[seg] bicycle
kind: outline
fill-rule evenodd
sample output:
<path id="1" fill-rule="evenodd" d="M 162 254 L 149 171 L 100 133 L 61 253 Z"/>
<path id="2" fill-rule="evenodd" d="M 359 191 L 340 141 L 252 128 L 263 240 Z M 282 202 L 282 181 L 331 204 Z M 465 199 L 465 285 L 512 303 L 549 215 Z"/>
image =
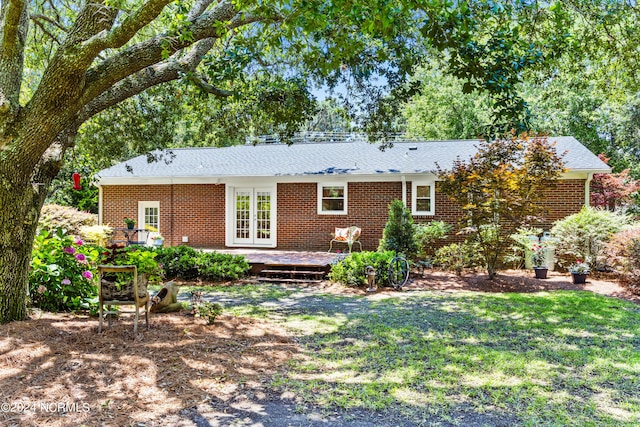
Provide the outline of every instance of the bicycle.
<path id="1" fill-rule="evenodd" d="M 388 271 L 388 277 L 390 285 L 396 290 L 401 290 L 403 286 L 407 283 L 409 277 L 410 269 L 408 260 L 401 255 L 396 252 L 394 256 L 391 260 L 389 264 Z"/>

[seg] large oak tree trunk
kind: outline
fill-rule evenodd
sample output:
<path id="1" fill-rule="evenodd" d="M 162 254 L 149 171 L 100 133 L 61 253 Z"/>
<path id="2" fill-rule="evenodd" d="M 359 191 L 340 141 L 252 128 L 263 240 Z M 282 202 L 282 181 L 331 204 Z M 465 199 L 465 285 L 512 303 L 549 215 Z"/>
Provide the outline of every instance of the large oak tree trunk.
<path id="1" fill-rule="evenodd" d="M 21 157 L 30 154 L 16 150 L 6 150 L 0 153 L 0 313 L 0 324 L 15 320 L 22 320 L 27 316 L 28 294 L 28 279 L 32 248 L 38 224 L 39 215 L 51 182 L 60 170 L 63 149 L 50 148 L 41 159 L 39 163 L 27 173 L 21 165 Z M 62 144 L 55 142 L 52 147 L 61 148 Z"/>
<path id="2" fill-rule="evenodd" d="M 28 286 L 28 275 L 32 246 L 34 240 L 41 204 L 40 192 L 45 192 L 44 185 L 36 187 L 35 191 L 28 179 L 23 179 L 19 183 L 3 177 L 0 187 L 0 296 L 0 323 L 5 323 L 12 320 L 25 319 L 27 312 Z"/>

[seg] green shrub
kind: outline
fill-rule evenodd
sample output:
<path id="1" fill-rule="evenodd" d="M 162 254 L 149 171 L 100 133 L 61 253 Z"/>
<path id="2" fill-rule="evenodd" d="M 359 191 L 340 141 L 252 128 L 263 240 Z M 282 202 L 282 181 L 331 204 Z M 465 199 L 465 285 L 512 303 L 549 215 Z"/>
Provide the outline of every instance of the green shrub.
<path id="1" fill-rule="evenodd" d="M 435 255 L 434 243 L 439 240 L 445 239 L 452 228 L 452 226 L 442 221 L 433 221 L 423 224 L 417 224 L 414 226 L 415 230 L 415 239 L 418 249 L 417 251 L 418 257 L 423 259 L 428 258 L 433 258 Z"/>
<path id="2" fill-rule="evenodd" d="M 202 279 L 215 281 L 222 280 L 234 280 L 246 275 L 250 268 L 249 264 L 243 256 L 199 251 L 187 246 L 178 246 L 159 249 L 157 259 L 164 271 L 167 278 L 180 278 L 186 280 L 192 280 L 198 277 Z"/>
<path id="3" fill-rule="evenodd" d="M 96 225 L 98 219 L 97 215 L 81 211 L 71 207 L 52 204 L 48 204 L 43 206 L 38 224 L 39 230 L 47 230 L 54 233 L 60 227 L 67 233 L 74 236 L 80 236 L 81 227 Z"/>
<path id="4" fill-rule="evenodd" d="M 410 211 L 406 208 L 401 200 L 394 200 L 389 205 L 389 217 L 387 222 L 383 231 L 383 236 L 379 246 L 379 251 L 396 251 L 410 258 L 414 257 L 418 249 L 418 246 L 415 237 L 415 230 L 412 216 Z"/>
<path id="5" fill-rule="evenodd" d="M 629 281 L 636 282 L 640 279 L 640 226 L 636 226 L 619 232 L 613 235 L 606 244 L 605 251 L 608 262 L 607 266 L 622 274 L 624 278 Z"/>
<path id="6" fill-rule="evenodd" d="M 234 280 L 246 275 L 250 268 L 245 258 L 242 256 L 212 252 L 201 252 L 197 259 L 197 264 L 198 274 L 202 279 L 215 281 L 222 280 Z"/>
<path id="7" fill-rule="evenodd" d="M 388 286 L 388 270 L 389 264 L 394 255 L 393 251 L 386 251 L 384 252 L 354 252 L 342 260 L 332 265 L 329 279 L 347 286 L 356 287 L 361 287 L 367 285 L 365 270 L 367 266 L 371 266 L 375 268 L 376 272 L 376 284 L 379 286 Z"/>
<path id="8" fill-rule="evenodd" d="M 590 207 L 585 207 L 578 213 L 566 217 L 556 222 L 551 230 L 554 240 L 555 252 L 559 264 L 564 265 L 575 262 L 576 259 L 586 262 L 592 268 L 601 268 L 606 265 L 605 244 L 613 234 L 618 232 L 626 225 L 630 223 L 630 218 L 623 214 Z"/>
<path id="9" fill-rule="evenodd" d="M 210 325 L 214 324 L 215 318 L 221 314 L 223 310 L 222 304 L 211 302 L 204 302 L 199 304 L 194 307 L 194 312 L 195 316 L 207 319 L 208 324 Z"/>
<path id="10" fill-rule="evenodd" d="M 192 280 L 199 276 L 197 263 L 198 251 L 188 246 L 181 245 L 181 246 L 168 247 L 159 249 L 158 252 L 157 260 L 161 265 L 166 277 L 170 279 L 175 278 L 180 278 L 186 280 Z"/>
<path id="11" fill-rule="evenodd" d="M 109 226 L 101 225 L 93 225 L 89 226 L 80 226 L 80 235 L 85 242 L 95 245 L 100 246 L 106 246 L 106 243 L 109 239 L 113 232 L 113 228 Z"/>
<path id="12" fill-rule="evenodd" d="M 481 265 L 483 261 L 478 245 L 467 242 L 463 242 L 461 245 L 456 243 L 445 246 L 437 250 L 436 253 L 435 260 L 437 264 L 446 270 L 450 271 L 454 271 L 457 275 L 461 275 L 463 269 L 477 267 Z"/>
<path id="13" fill-rule="evenodd" d="M 137 267 L 138 274 L 146 274 L 148 278 L 148 283 L 151 285 L 159 284 L 162 280 L 163 271 L 156 259 L 157 254 L 152 248 L 134 245 L 134 246 L 123 247 L 113 246 L 102 250 L 100 261 L 101 264 L 114 265 L 133 265 Z M 128 281 L 130 276 L 123 272 L 123 280 Z"/>
<path id="14" fill-rule="evenodd" d="M 97 295 L 97 288 L 94 281 L 95 269 L 94 265 L 99 256 L 98 249 L 83 244 L 81 240 L 75 240 L 60 228 L 54 233 L 43 229 L 35 238 L 29 275 L 29 288 L 32 304 L 36 307 L 49 311 L 72 311 L 90 308 L 91 302 L 95 303 Z"/>

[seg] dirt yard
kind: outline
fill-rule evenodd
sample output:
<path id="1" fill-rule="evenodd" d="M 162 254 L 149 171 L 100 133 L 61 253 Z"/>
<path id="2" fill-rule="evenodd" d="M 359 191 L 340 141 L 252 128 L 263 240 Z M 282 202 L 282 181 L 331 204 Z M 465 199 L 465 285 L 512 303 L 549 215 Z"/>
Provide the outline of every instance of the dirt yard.
<path id="1" fill-rule="evenodd" d="M 279 395 L 267 386 L 273 376 L 284 370 L 288 360 L 302 356 L 302 350 L 281 326 L 254 319 L 222 315 L 211 325 L 184 313 L 152 315 L 151 331 L 147 332 L 142 321 L 139 335 L 133 336 L 132 315 L 128 312 L 101 334 L 97 334 L 98 319 L 68 314 L 35 313 L 31 320 L 0 325 L 0 426 L 39 426 L 210 425 L 207 420 L 215 411 L 218 420 L 224 420 L 228 409 L 258 417 L 268 412 L 271 421 L 260 425 L 303 425 L 326 425 L 327 414 L 319 415 L 316 423 L 307 415 L 300 419 L 293 396 Z M 535 280 L 530 272 L 506 271 L 492 283 L 481 273 L 458 277 L 444 272 L 429 272 L 423 277 L 416 277 L 404 292 L 425 289 L 451 292 L 470 291 L 493 292 L 534 292 L 564 289 L 585 290 L 640 303 L 640 297 L 615 283 L 590 277 L 586 285 L 578 286 L 572 284 L 567 274 L 551 273 L 548 280 Z M 348 289 L 331 284 L 321 286 L 323 293 L 364 294 L 363 290 Z M 374 425 L 376 421 L 361 413 L 342 425 L 359 426 Z M 395 291 L 384 289 L 369 297 L 383 297 Z M 330 415 L 328 420 L 338 422 L 341 415 Z"/>

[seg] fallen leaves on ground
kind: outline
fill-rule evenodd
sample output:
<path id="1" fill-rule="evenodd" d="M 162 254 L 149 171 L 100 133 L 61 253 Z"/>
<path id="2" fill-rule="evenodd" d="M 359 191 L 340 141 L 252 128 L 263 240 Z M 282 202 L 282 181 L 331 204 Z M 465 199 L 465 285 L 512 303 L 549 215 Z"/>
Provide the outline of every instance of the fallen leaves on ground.
<path id="1" fill-rule="evenodd" d="M 0 325 L 0 406 L 0 425 L 41 426 L 111 425 L 118 426 L 137 424 L 154 425 L 149 421 L 193 407 L 208 399 L 228 400 L 237 393 L 262 391 L 267 379 L 283 369 L 286 362 L 300 351 L 282 328 L 259 320 L 229 316 L 219 316 L 213 325 L 181 313 L 151 315 L 151 331 L 146 331 L 141 318 L 138 336 L 133 337 L 133 314 L 125 311 L 114 324 L 97 334 L 97 318 L 67 314 L 40 313 L 40 318 Z"/>

